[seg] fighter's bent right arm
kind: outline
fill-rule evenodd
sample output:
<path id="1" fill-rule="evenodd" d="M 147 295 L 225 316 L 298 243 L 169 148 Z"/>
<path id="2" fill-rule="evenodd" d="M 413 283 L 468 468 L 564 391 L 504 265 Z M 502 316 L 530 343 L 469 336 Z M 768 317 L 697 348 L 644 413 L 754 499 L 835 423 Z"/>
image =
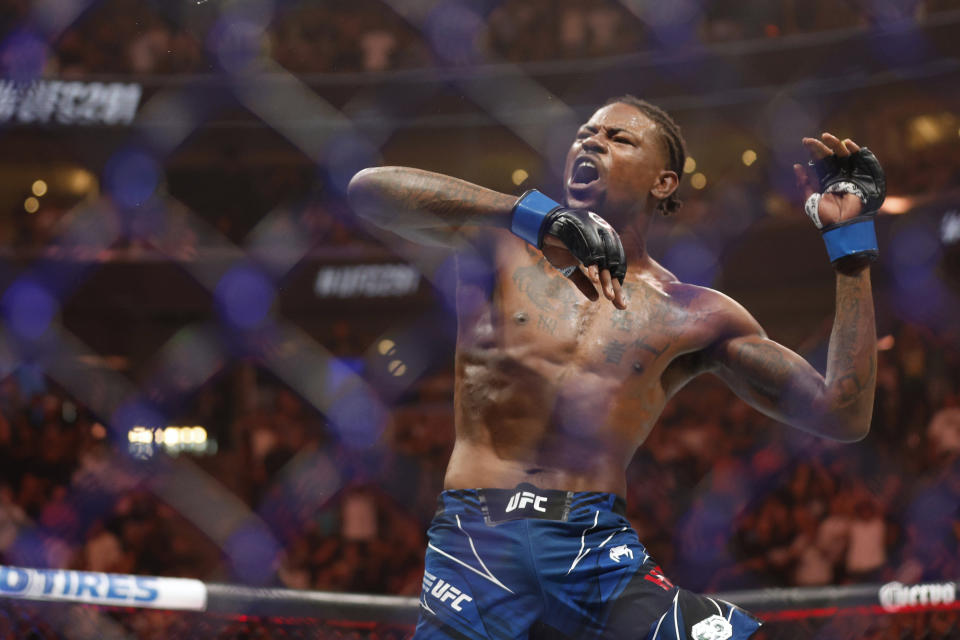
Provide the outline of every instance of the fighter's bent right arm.
<path id="1" fill-rule="evenodd" d="M 364 169 L 352 178 L 347 192 L 350 204 L 358 215 L 376 225 L 415 242 L 458 246 L 463 227 L 492 227 L 509 229 L 516 197 L 498 192 L 449 176 L 412 168 L 390 166 Z"/>

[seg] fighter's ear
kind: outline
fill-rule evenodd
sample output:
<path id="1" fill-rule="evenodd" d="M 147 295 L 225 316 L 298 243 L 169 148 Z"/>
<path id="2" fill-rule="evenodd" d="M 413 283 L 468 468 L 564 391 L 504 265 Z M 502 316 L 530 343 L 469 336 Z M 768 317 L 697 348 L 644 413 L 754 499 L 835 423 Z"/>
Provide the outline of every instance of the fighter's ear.
<path id="1" fill-rule="evenodd" d="M 656 181 L 650 191 L 651 195 L 660 200 L 666 199 L 677 189 L 679 182 L 679 178 L 676 172 L 664 169 L 659 174 Z"/>

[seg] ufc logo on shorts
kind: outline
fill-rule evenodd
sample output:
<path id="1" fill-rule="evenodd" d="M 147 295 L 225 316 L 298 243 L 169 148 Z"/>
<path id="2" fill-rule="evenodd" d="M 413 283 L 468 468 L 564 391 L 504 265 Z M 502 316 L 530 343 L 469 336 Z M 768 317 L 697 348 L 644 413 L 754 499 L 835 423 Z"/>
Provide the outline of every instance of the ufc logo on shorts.
<path id="1" fill-rule="evenodd" d="M 534 510 L 545 514 L 546 510 L 542 505 L 548 498 L 544 496 L 539 496 L 527 491 L 519 491 L 509 499 L 505 512 L 509 513 L 517 509 L 523 509 L 532 503 Z"/>
<path id="2" fill-rule="evenodd" d="M 454 586 L 442 579 L 437 578 L 428 572 L 425 572 L 423 580 L 423 589 L 442 603 L 447 604 L 455 611 L 462 612 L 462 602 L 470 602 L 474 599 Z"/>

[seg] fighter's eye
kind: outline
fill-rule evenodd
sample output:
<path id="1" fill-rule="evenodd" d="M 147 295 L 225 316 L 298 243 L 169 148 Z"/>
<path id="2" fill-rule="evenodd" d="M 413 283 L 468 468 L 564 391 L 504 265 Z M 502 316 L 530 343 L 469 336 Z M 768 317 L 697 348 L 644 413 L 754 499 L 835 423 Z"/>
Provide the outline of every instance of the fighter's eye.
<path id="1" fill-rule="evenodd" d="M 613 138 L 614 142 L 626 144 L 633 146 L 635 146 L 633 141 L 630 139 L 622 136 L 618 136 L 618 137 Z"/>

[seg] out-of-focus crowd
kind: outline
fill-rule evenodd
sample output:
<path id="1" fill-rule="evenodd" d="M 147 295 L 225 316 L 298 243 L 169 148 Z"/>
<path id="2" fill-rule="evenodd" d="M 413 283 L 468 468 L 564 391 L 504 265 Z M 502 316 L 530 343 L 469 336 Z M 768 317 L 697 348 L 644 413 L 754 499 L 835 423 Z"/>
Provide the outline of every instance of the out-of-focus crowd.
<path id="1" fill-rule="evenodd" d="M 689 38 L 702 43 L 779 36 L 883 23 L 905 18 L 923 20 L 960 7 L 960 0 L 915 0 L 903 3 L 856 0 L 841 2 L 734 2 L 630 3 L 613 0 L 505 0 L 469 5 L 438 3 L 435 12 L 412 22 L 407 3 L 378 0 L 263 3 L 172 3 L 155 0 L 103 0 L 92 3 L 43 47 L 44 73 L 64 79 L 109 75 L 153 75 L 215 72 L 252 32 L 261 52 L 295 73 L 382 71 L 433 66 L 464 58 L 463 43 L 470 42 L 469 62 L 567 60 L 655 49 L 663 39 Z M 314 245 L 361 245 L 370 239 L 354 230 L 350 215 L 311 163 L 250 166 L 241 161 L 248 151 L 240 145 L 218 143 L 202 170 L 165 158 L 153 203 L 110 223 L 122 227 L 123 240 L 111 246 L 153 249 L 180 259 L 195 256 L 200 246 L 195 221 L 180 203 L 238 244 L 266 212 L 283 206 L 298 211 L 299 223 Z M 857 137 L 868 141 L 882 159 L 891 187 L 898 196 L 950 191 L 960 178 L 956 164 L 949 161 L 957 119 L 923 100 L 899 107 L 928 117 L 905 122 L 903 111 L 857 123 Z M 0 247 L 37 250 L 47 249 L 81 196 L 57 198 L 53 185 L 45 198 L 31 198 L 28 180 L 17 197 L 11 197 L 12 211 L 0 221 Z M 736 193 L 748 191 L 742 183 L 757 177 L 713 180 L 742 168 L 733 152 L 730 166 L 701 166 L 710 175 L 707 188 L 698 192 L 685 181 L 681 188 L 687 206 L 682 216 L 709 218 L 715 202 L 731 194 L 739 216 L 748 211 L 756 218 L 778 211 L 796 213 L 783 186 L 750 185 L 747 201 Z M 0 35 L 0 67 L 7 71 L 36 56 L 37 47 L 25 44 L 23 33 L 37 34 L 34 3 L 24 0 L 0 1 Z M 96 186 L 102 163 L 75 153 L 79 165 L 70 169 Z M 768 165 L 774 151 L 759 140 L 757 169 Z M 930 136 L 931 120 L 946 117 L 933 140 L 910 140 Z M 34 209 L 25 210 L 24 199 L 35 200 Z M 702 143 L 691 138 L 692 151 Z"/>
<path id="2" fill-rule="evenodd" d="M 632 3 L 609 0 L 510 0 L 476 3 L 442 3 L 422 16 L 412 11 L 408 3 L 391 0 L 336 0 L 280 3 L 272 19 L 253 3 L 237 3 L 234 20 L 215 21 L 203 3 L 173 3 L 154 0 L 105 0 L 94 4 L 81 19 L 61 33 L 50 49 L 47 70 L 70 79 L 93 73 L 125 73 L 156 74 L 208 72 L 218 65 L 223 42 L 232 38 L 254 38 L 256 47 L 293 72 L 312 73 L 379 71 L 427 67 L 439 63 L 554 60 L 607 56 L 649 50 L 675 43 L 709 43 L 756 38 L 774 38 L 791 34 L 887 23 L 905 19 L 923 19 L 932 13 L 960 8 L 958 0 L 915 0 L 899 3 L 864 0 L 800 2 L 793 0 L 771 2 L 723 0 L 673 3 Z M 7 0 L 0 9 L 6 25 L 28 24 L 32 3 L 25 0 Z"/>
<path id="3" fill-rule="evenodd" d="M 247 581 L 301 588 L 411 594 L 419 592 L 425 537 L 452 443 L 451 379 L 445 370 L 430 375 L 393 410 L 378 447 L 362 451 L 345 445 L 326 419 L 292 391 L 248 363 L 239 363 L 198 392 L 178 422 L 205 425 L 218 446 L 216 454 L 194 458 L 209 483 L 233 493 L 266 525 L 277 545 L 258 547 L 260 572 L 249 572 L 249 558 L 216 541 L 202 520 L 185 516 L 156 490 L 150 461 L 132 455 L 123 434 L 110 434 L 102 422 L 34 368 L 23 365 L 0 384 L 0 564 Z M 711 378 L 700 379 L 676 397 L 628 470 L 628 516 L 669 577 L 691 588 L 716 590 L 770 586 L 951 579 L 960 574 L 960 355 L 955 336 L 936 336 L 917 326 L 903 325 L 879 353 L 876 407 L 871 435 L 858 445 L 832 444 L 774 423 L 750 409 Z"/>
<path id="4" fill-rule="evenodd" d="M 656 558 L 661 556 L 680 582 L 711 591 L 781 585 L 811 586 L 848 583 L 909 582 L 943 579 L 960 574 L 960 359 L 954 336 L 948 339 L 905 324 L 878 354 L 878 386 L 871 435 L 857 445 L 831 443 L 773 423 L 724 391 L 710 378 L 693 389 L 687 402 L 677 401 L 631 466 L 630 501 L 634 522 Z"/>

